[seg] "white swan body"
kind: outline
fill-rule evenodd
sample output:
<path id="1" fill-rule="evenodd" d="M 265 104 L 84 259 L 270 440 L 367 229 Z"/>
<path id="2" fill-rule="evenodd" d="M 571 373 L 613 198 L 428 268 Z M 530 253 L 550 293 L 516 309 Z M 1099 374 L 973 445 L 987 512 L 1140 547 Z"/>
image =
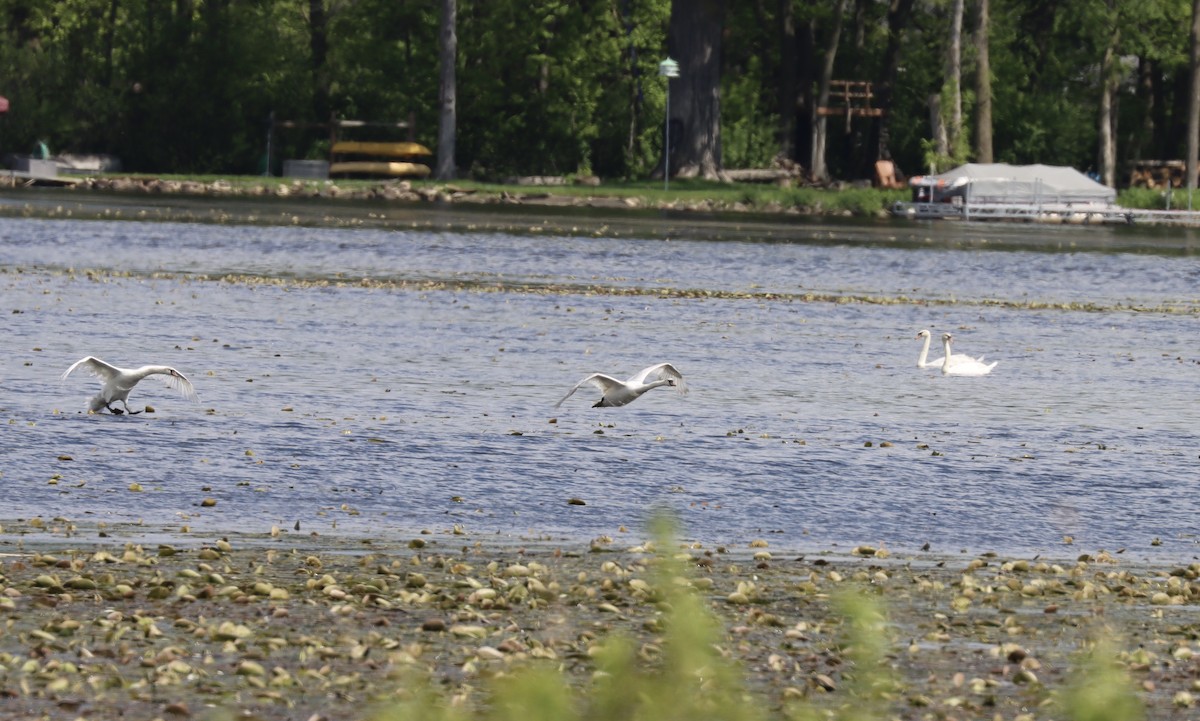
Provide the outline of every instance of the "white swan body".
<path id="1" fill-rule="evenodd" d="M 122 414 L 122 410 L 113 408 L 111 404 L 119 402 L 124 406 L 124 411 L 133 414 L 142 412 L 129 410 L 127 399 L 132 389 L 143 379 L 151 375 L 165 375 L 168 385 L 179 390 L 184 397 L 190 400 L 196 400 L 196 394 L 192 383 L 182 374 L 174 368 L 158 365 L 149 365 L 134 369 L 119 368 L 89 355 L 76 362 L 62 374 L 61 378 L 65 380 L 75 370 L 82 368 L 102 380 L 102 387 L 100 393 L 89 400 L 89 411 L 94 412 L 104 409 L 118 415 Z"/>
<path id="2" fill-rule="evenodd" d="M 589 384 L 594 385 L 602 391 L 602 398 L 592 407 L 614 407 L 626 405 L 652 389 L 661 386 L 673 387 L 681 395 L 686 395 L 688 391 L 682 376 L 676 368 L 669 363 L 661 363 L 644 369 L 624 382 L 602 373 L 594 373 L 584 378 L 571 389 L 554 407 L 559 406 L 580 388 Z"/>
<path id="3" fill-rule="evenodd" d="M 944 365 L 944 358 L 937 358 L 933 360 L 927 360 L 927 358 L 931 343 L 931 334 L 929 330 L 923 328 L 915 337 L 919 339 L 923 338 L 923 344 L 917 362 L 917 367 L 921 369 L 940 368 Z M 982 362 L 985 356 L 974 357 L 960 353 L 950 356 L 951 365 L 963 362 L 973 361 Z"/>
<path id="4" fill-rule="evenodd" d="M 952 336 L 949 332 L 942 335 L 945 356 L 942 367 L 942 375 L 979 376 L 989 374 L 999 361 L 988 364 L 976 359 L 954 363 L 950 361 Z"/>

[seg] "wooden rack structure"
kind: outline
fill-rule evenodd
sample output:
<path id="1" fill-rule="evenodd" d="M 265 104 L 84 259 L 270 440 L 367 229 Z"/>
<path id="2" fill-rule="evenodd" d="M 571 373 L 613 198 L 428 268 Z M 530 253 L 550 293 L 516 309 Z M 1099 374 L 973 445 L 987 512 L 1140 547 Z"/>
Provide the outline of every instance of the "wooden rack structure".
<path id="1" fill-rule="evenodd" d="M 852 117 L 879 117 L 885 114 L 884 108 L 872 107 L 873 93 L 872 83 L 868 81 L 832 80 L 829 99 L 830 105 L 816 108 L 819 116 L 845 116 L 848 122 Z M 839 99 L 841 104 L 835 104 Z"/>

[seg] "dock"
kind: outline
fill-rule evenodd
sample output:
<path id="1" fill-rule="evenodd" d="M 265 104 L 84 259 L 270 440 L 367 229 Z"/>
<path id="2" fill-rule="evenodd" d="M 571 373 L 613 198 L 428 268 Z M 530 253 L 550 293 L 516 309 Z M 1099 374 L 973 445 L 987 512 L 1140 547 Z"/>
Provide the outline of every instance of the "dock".
<path id="1" fill-rule="evenodd" d="M 892 206 L 892 214 L 897 217 L 920 220 L 941 219 L 972 221 L 1001 221 L 1083 225 L 1097 224 L 1200 226 L 1200 211 L 1131 209 L 1109 204 L 1035 203 L 968 203 L 946 202 L 909 202 L 899 201 Z"/>
<path id="2" fill-rule="evenodd" d="M 11 170 L 0 170 L 0 187 L 12 187 L 38 185 L 69 186 L 82 182 L 79 177 L 51 175 Z"/>

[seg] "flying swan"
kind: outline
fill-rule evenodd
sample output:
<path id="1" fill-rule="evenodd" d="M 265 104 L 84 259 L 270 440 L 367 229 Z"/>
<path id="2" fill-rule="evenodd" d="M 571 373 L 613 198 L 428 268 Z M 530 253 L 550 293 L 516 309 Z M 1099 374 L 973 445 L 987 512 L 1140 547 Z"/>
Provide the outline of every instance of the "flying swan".
<path id="1" fill-rule="evenodd" d="M 944 363 L 942 356 L 931 361 L 927 360 L 927 357 L 931 342 L 931 334 L 929 330 L 923 328 L 916 336 L 917 339 L 924 339 L 920 353 L 917 362 L 917 367 L 922 369 L 937 368 L 941 368 Z M 951 355 L 950 360 L 952 365 L 962 362 L 972 361 L 983 362 L 984 355 L 976 358 L 960 353 Z"/>
<path id="2" fill-rule="evenodd" d="M 93 356 L 88 356 L 76 362 L 61 375 L 64 381 L 73 371 L 83 368 L 102 381 L 100 393 L 89 400 L 89 411 L 94 412 L 104 409 L 117 415 L 127 412 L 132 415 L 142 411 L 131 411 L 127 404 L 127 399 L 132 389 L 143 379 L 151 375 L 165 375 L 168 385 L 180 391 L 184 398 L 195 400 L 196 394 L 192 383 L 182 374 L 174 368 L 158 365 L 148 365 L 135 369 L 127 369 L 119 368 Z M 111 406 L 118 401 L 124 406 L 124 411 Z"/>
<path id="3" fill-rule="evenodd" d="M 998 361 L 987 364 L 977 359 L 972 358 L 968 360 L 955 363 L 951 361 L 951 350 L 952 334 L 944 333 L 942 337 L 945 356 L 942 366 L 942 375 L 979 376 L 988 374 L 997 365 Z"/>
<path id="4" fill-rule="evenodd" d="M 661 363 L 644 369 L 624 382 L 602 373 L 593 373 L 576 384 L 554 407 L 559 406 L 578 390 L 589 383 L 602 390 L 602 398 L 592 407 L 617 407 L 630 403 L 651 389 L 661 386 L 674 387 L 681 396 L 688 392 L 683 377 L 676 368 L 669 363 Z"/>

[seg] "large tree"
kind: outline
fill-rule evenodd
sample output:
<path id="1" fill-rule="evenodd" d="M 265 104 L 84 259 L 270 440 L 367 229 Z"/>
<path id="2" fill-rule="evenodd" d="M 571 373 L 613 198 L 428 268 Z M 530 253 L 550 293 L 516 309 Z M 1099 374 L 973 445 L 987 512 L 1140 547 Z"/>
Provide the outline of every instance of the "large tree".
<path id="1" fill-rule="evenodd" d="M 799 83 L 798 76 L 799 64 L 795 14 L 793 0 L 778 0 L 778 17 L 780 54 L 779 89 L 780 122 L 779 139 L 781 156 L 793 159 L 796 155 L 797 114 L 799 102 Z"/>
<path id="2" fill-rule="evenodd" d="M 1198 156 L 1200 152 L 1200 0 L 1193 0 L 1190 36 L 1190 82 L 1188 98 L 1186 158 L 1186 186 L 1189 193 L 1196 188 Z"/>
<path id="3" fill-rule="evenodd" d="M 329 119 L 331 111 L 330 96 L 330 80 L 327 61 L 329 48 L 328 29 L 329 17 L 323 0 L 309 0 L 308 16 L 310 61 L 312 89 L 311 97 L 313 117 L 316 122 L 323 122 Z"/>
<path id="4" fill-rule="evenodd" d="M 827 117 L 820 114 L 820 108 L 828 106 L 833 73 L 846 9 L 848 0 L 835 0 L 834 14 L 818 85 L 818 97 L 812 108 L 813 117 L 812 124 L 813 128 L 810 164 L 810 171 L 814 180 L 823 181 L 827 179 L 828 173 L 826 161 Z"/>
<path id="5" fill-rule="evenodd" d="M 456 0 L 442 0 L 442 10 L 440 22 L 440 47 L 439 118 L 436 167 L 434 174 L 438 180 L 452 180 L 455 176 L 456 106 L 456 73 L 457 53 Z"/>
<path id="6" fill-rule="evenodd" d="M 946 65 L 944 93 L 949 104 L 949 108 L 944 108 L 947 119 L 947 144 L 946 153 L 956 160 L 965 160 L 958 157 L 960 144 L 962 140 L 963 120 L 961 51 L 961 43 L 964 8 L 964 0 L 951 0 L 951 17 L 949 41 L 946 57 Z"/>
<path id="7" fill-rule="evenodd" d="M 993 163 L 992 99 L 989 34 L 990 19 L 989 0 L 977 0 L 974 40 L 976 52 L 975 87 L 975 158 L 978 163 Z"/>
<path id="8" fill-rule="evenodd" d="M 881 158 L 891 158 L 890 146 L 893 97 L 899 69 L 903 34 L 911 15 L 915 0 L 890 0 L 888 7 L 886 43 L 881 68 L 875 88 L 875 97 L 884 114 L 873 125 L 870 145 L 875 157 L 866 158 L 868 167 L 867 174 L 873 172 L 874 161 Z"/>
<path id="9" fill-rule="evenodd" d="M 690 178 L 719 179 L 723 176 L 720 137 L 720 76 L 721 40 L 724 18 L 724 0 L 672 0 L 668 32 L 668 53 L 680 65 L 680 77 L 669 81 L 671 86 L 670 149 L 670 173 L 679 177 Z M 661 162 L 656 174 L 661 177 L 663 170 Z"/>
<path id="10" fill-rule="evenodd" d="M 1122 79 L 1121 74 L 1122 68 L 1118 53 L 1120 37 L 1116 0 L 1107 0 L 1107 6 L 1110 32 L 1106 40 L 1100 65 L 1100 97 L 1098 117 L 1098 162 L 1103 183 L 1113 188 L 1116 184 L 1117 145 L 1116 134 L 1117 115 L 1116 102 L 1117 92 Z"/>

